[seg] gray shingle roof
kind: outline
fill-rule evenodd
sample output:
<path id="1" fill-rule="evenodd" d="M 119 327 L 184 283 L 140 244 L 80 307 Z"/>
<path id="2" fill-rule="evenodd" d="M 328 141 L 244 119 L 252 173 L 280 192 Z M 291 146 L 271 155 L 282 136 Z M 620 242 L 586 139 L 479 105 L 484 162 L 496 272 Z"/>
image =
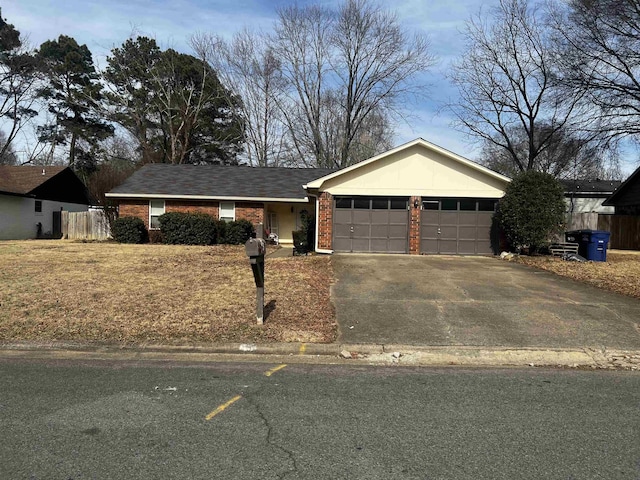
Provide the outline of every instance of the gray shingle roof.
<path id="1" fill-rule="evenodd" d="M 565 179 L 561 181 L 565 189 L 565 193 L 581 194 L 585 194 L 593 196 L 597 194 L 608 195 L 615 191 L 623 183 L 618 180 L 601 180 L 597 179 L 581 180 L 573 180 Z"/>
<path id="2" fill-rule="evenodd" d="M 335 170 L 325 169 L 269 167 L 267 168 L 240 166 L 196 165 L 148 164 L 137 171 L 120 185 L 106 194 L 130 195 L 203 196 L 207 197 L 276 198 L 304 199 L 307 195 L 302 186 L 310 181 L 332 173 Z"/>

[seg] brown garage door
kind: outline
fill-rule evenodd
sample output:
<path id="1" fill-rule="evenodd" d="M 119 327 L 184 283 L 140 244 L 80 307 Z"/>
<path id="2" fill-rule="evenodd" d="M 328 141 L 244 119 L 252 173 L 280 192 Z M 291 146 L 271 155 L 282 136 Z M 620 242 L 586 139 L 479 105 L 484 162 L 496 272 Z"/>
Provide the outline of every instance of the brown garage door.
<path id="1" fill-rule="evenodd" d="M 337 252 L 368 252 L 391 253 L 406 253 L 408 246 L 408 223 L 409 215 L 407 198 L 387 197 L 337 197 L 334 204 L 333 227 L 333 249 Z"/>
<path id="2" fill-rule="evenodd" d="M 496 199 L 467 199 L 445 198 L 433 198 L 431 199 L 423 199 L 423 209 L 421 213 L 421 253 L 428 254 L 492 254 L 491 229 Z"/>

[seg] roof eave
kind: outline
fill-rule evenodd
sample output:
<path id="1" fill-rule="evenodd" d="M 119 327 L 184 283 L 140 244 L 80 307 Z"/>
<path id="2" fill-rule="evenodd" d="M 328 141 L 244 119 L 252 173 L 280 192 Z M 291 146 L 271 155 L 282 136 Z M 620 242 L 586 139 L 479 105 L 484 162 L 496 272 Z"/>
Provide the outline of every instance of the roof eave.
<path id="1" fill-rule="evenodd" d="M 261 202 L 276 202 L 299 203 L 306 203 L 309 201 L 308 197 L 301 198 L 299 197 L 290 197 L 286 198 L 276 197 L 257 197 L 235 196 L 221 196 L 199 195 L 183 195 L 161 194 L 143 194 L 121 193 L 114 193 L 110 192 L 105 194 L 105 197 L 109 198 L 136 199 L 158 199 L 181 200 L 211 200 L 234 201 Z"/>

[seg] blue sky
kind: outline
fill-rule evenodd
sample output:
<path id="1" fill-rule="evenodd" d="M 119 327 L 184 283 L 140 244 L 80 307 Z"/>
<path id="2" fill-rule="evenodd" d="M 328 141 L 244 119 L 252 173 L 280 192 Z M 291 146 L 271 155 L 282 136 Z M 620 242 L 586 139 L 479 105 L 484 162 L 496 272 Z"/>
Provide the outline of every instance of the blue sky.
<path id="1" fill-rule="evenodd" d="M 290 0 L 127 0 L 96 1 L 90 0 L 11 0 L 0 4 L 3 16 L 27 37 L 32 45 L 37 46 L 46 40 L 56 38 L 61 34 L 69 35 L 89 47 L 98 66 L 102 66 L 110 49 L 119 45 L 134 32 L 154 37 L 160 45 L 189 53 L 188 40 L 196 32 L 210 32 L 229 37 L 246 25 L 251 29 L 269 31 L 274 23 L 277 8 L 295 3 Z M 438 59 L 438 64 L 430 70 L 425 79 L 429 84 L 426 100 L 409 101 L 407 109 L 411 116 L 410 124 L 398 123 L 395 127 L 395 145 L 420 137 L 472 159 L 477 158 L 478 148 L 466 135 L 451 126 L 452 116 L 441 107 L 443 103 L 456 96 L 456 91 L 444 76 L 451 61 L 459 55 L 463 47 L 462 31 L 465 22 L 470 16 L 497 4 L 498 0 L 398 0 L 382 2 L 397 13 L 401 24 L 411 31 L 421 31 L 429 35 L 433 53 Z M 340 0 L 315 0 L 326 6 L 338 4 Z M 634 168 L 630 162 L 622 166 L 626 172 Z M 310 2 L 298 1 L 299 5 Z"/>
<path id="2" fill-rule="evenodd" d="M 289 0 L 128 0 L 95 1 L 89 0 L 12 0 L 0 3 L 3 17 L 17 28 L 35 47 L 62 34 L 74 37 L 78 42 L 86 44 L 92 52 L 98 66 L 103 66 L 105 58 L 111 48 L 118 46 L 134 32 L 152 36 L 163 46 L 189 52 L 188 38 L 196 32 L 211 32 L 228 37 L 245 26 L 252 29 L 269 31 L 274 23 L 277 8 L 295 3 Z M 460 32 L 469 16 L 495 4 L 497 0 L 399 0 L 387 3 L 397 12 L 400 21 L 409 31 L 421 31 L 429 35 L 433 52 L 440 62 L 427 74 L 428 98 L 411 104 L 407 109 L 411 115 L 410 124 L 398 123 L 395 127 L 397 145 L 420 137 L 465 156 L 475 158 L 477 149 L 464 134 L 453 129 L 449 114 L 439 110 L 440 104 L 457 94 L 444 77 L 449 62 L 459 54 L 462 47 Z M 317 3 L 328 5 L 338 4 L 338 0 L 321 0 Z"/>

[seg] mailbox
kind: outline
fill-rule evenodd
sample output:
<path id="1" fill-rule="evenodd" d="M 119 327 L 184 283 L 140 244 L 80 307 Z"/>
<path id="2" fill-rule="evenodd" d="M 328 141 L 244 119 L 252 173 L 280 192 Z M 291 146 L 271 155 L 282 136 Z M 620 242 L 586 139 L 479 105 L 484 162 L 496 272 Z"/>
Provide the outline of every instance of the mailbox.
<path id="1" fill-rule="evenodd" d="M 245 249 L 246 255 L 252 259 L 255 257 L 264 256 L 266 249 L 265 242 L 263 239 L 251 238 L 245 243 Z"/>
<path id="2" fill-rule="evenodd" d="M 249 257 L 252 270 L 256 287 L 256 314 L 257 322 L 259 325 L 263 324 L 264 289 L 264 259 L 266 248 L 265 242 L 263 239 L 251 238 L 245 243 L 245 254 Z"/>

